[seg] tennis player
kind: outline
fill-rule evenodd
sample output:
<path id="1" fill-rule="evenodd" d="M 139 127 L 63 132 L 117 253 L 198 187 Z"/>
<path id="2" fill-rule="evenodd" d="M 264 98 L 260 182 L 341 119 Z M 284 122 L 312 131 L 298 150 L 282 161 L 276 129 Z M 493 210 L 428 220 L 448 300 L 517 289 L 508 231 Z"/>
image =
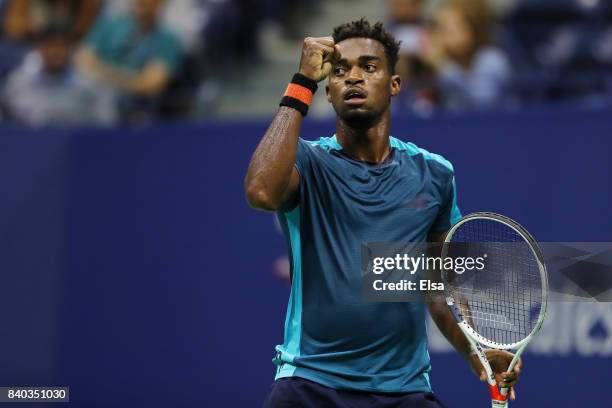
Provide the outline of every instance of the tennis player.
<path id="1" fill-rule="evenodd" d="M 332 37 L 308 38 L 304 40 L 299 70 L 288 86 L 277 113 L 252 157 L 245 182 L 246 195 L 251 207 L 277 212 L 289 247 L 292 277 L 292 284 L 285 324 L 284 343 L 276 347 L 276 377 L 265 403 L 269 407 L 439 407 L 443 405 L 432 392 L 429 376 L 430 362 L 427 346 L 426 313 L 427 308 L 441 331 L 481 380 L 487 379 L 484 370 L 443 302 L 366 302 L 361 296 L 361 244 L 369 242 L 420 242 L 439 239 L 461 217 L 457 207 L 453 167 L 442 157 L 390 136 L 390 100 L 400 92 L 401 80 L 395 73 L 399 44 L 379 23 L 373 25 L 363 19 L 335 27 Z M 326 78 L 325 92 L 337 115 L 335 134 L 312 142 L 300 139 L 300 129 L 319 82 Z M 488 357 L 500 383 L 510 388 L 517 382 L 521 364 L 512 372 L 502 372 L 510 363 L 512 353 L 490 350 Z"/>

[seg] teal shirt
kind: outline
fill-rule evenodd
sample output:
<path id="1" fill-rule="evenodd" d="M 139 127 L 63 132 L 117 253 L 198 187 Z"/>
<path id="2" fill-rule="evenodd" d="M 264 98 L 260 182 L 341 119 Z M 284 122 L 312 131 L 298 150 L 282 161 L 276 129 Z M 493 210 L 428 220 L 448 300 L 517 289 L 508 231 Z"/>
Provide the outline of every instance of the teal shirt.
<path id="1" fill-rule="evenodd" d="M 364 242 L 425 242 L 429 232 L 447 231 L 461 216 L 456 203 L 453 166 L 440 156 L 394 138 L 389 139 L 393 151 L 384 163 L 372 165 L 354 160 L 345 154 L 334 136 L 310 142 L 299 139 L 296 163 L 300 176 L 299 202 L 296 207 L 279 212 L 278 216 L 289 247 L 292 277 L 292 285 L 286 319 L 284 343 L 276 348 L 277 379 L 285 377 L 302 377 L 333 388 L 374 392 L 426 392 L 431 390 L 429 379 L 430 363 L 427 347 L 426 308 L 423 302 L 368 302 L 362 297 L 361 248 Z"/>
<path id="2" fill-rule="evenodd" d="M 122 16 L 120 17 L 101 17 L 86 39 L 85 44 L 95 52 L 97 56 L 106 63 L 125 69 L 137 72 L 141 70 L 148 64 L 155 61 L 163 63 L 171 73 L 175 73 L 179 66 L 182 54 L 182 49 L 178 37 L 162 26 L 158 26 L 151 31 L 139 34 L 136 21 L 131 16 Z"/>

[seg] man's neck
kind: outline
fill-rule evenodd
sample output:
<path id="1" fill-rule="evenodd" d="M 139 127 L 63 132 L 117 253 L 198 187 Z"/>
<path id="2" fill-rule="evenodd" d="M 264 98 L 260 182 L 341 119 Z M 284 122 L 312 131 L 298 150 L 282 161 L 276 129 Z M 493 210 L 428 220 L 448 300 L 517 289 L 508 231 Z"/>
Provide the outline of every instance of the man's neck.
<path id="1" fill-rule="evenodd" d="M 137 24 L 138 30 L 140 33 L 145 34 L 150 32 L 154 30 L 158 22 L 154 21 L 138 21 L 137 19 Z"/>
<path id="2" fill-rule="evenodd" d="M 370 163 L 381 163 L 386 159 L 390 152 L 389 134 L 390 114 L 388 109 L 378 121 L 370 126 L 362 128 L 350 126 L 337 117 L 336 124 L 336 135 L 338 142 L 342 147 L 344 152 L 353 159 Z"/>

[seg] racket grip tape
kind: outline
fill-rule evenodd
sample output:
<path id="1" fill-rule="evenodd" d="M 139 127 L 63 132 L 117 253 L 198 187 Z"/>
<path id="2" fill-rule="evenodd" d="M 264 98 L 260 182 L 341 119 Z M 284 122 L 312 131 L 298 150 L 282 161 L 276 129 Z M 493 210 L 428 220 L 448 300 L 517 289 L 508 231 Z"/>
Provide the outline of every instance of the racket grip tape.
<path id="1" fill-rule="evenodd" d="M 492 408 L 507 408 L 508 406 L 507 401 L 507 397 L 506 393 L 500 392 L 499 388 L 494 384 L 489 384 L 488 386 L 490 394 L 492 401 Z"/>

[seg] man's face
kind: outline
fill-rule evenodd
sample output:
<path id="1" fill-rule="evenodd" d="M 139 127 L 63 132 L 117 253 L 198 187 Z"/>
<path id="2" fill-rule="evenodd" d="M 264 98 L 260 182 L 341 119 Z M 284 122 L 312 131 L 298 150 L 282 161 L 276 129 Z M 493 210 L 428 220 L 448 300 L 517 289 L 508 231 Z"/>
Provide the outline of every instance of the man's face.
<path id="1" fill-rule="evenodd" d="M 157 20 L 160 7 L 164 0 L 134 0 L 134 12 L 137 20 L 146 25 L 153 25 Z"/>
<path id="2" fill-rule="evenodd" d="M 422 0 L 388 0 L 389 13 L 394 21 L 398 23 L 407 23 L 409 24 L 417 22 L 422 18 Z"/>
<path id="3" fill-rule="evenodd" d="M 441 40 L 443 46 L 447 53 L 454 58 L 461 59 L 470 54 L 476 45 L 474 36 L 467 22 L 459 10 L 451 7 L 448 7 L 441 10 L 438 15 L 436 28 Z"/>
<path id="4" fill-rule="evenodd" d="M 71 52 L 71 44 L 67 38 L 60 36 L 51 36 L 41 41 L 39 45 L 39 49 L 42 56 L 44 66 L 46 71 L 52 73 L 57 73 L 63 71 L 68 66 Z"/>
<path id="5" fill-rule="evenodd" d="M 389 64 L 385 52 L 384 46 L 376 40 L 365 38 L 351 38 L 338 43 L 339 55 L 336 55 L 326 88 L 327 97 L 339 117 L 348 123 L 360 123 L 367 124 L 376 121 L 388 109 L 391 96 L 398 95 L 400 88 L 400 81 L 399 76 L 391 74 Z"/>

